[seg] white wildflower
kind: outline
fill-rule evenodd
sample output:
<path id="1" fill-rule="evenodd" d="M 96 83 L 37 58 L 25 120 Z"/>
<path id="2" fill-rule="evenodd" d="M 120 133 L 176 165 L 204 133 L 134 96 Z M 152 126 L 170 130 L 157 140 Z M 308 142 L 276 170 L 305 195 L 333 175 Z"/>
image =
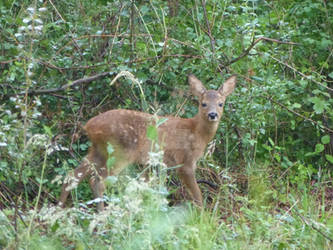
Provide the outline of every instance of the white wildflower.
<path id="1" fill-rule="evenodd" d="M 40 31 L 42 31 L 43 27 L 43 25 L 37 25 L 39 26 L 35 26 L 35 30 Z"/>
<path id="2" fill-rule="evenodd" d="M 31 20 L 31 18 L 24 18 L 23 21 L 23 23 L 28 24 Z"/>
<path id="3" fill-rule="evenodd" d="M 27 144 L 29 145 L 40 146 L 45 146 L 48 142 L 49 139 L 47 135 L 43 134 L 36 134 L 34 135 L 29 139 Z"/>
<path id="4" fill-rule="evenodd" d="M 60 175 L 56 175 L 55 177 L 51 182 L 51 184 L 58 183 L 56 184 L 61 184 L 62 182 L 62 176 Z"/>
<path id="5" fill-rule="evenodd" d="M 43 24 L 43 21 L 40 19 L 38 18 L 34 20 L 35 22 L 39 24 Z"/>
<path id="6" fill-rule="evenodd" d="M 68 191 L 70 191 L 76 188 L 77 188 L 79 181 L 78 179 L 73 176 L 69 175 L 64 179 L 64 183 L 67 184 L 69 184 L 66 188 L 65 190 Z"/>
<path id="7" fill-rule="evenodd" d="M 32 14 L 36 13 L 35 12 L 35 8 L 31 7 L 27 8 L 27 10 Z"/>
<path id="8" fill-rule="evenodd" d="M 149 156 L 148 165 L 153 167 L 158 166 L 165 167 L 167 166 L 163 163 L 164 151 L 160 150 L 162 151 L 153 152 L 149 152 Z"/>

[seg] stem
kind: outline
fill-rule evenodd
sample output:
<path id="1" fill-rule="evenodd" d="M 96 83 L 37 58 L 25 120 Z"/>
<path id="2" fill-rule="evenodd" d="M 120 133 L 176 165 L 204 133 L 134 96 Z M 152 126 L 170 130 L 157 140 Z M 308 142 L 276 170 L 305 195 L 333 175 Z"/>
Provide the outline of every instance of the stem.
<path id="1" fill-rule="evenodd" d="M 130 36 L 131 52 L 131 57 L 132 59 L 135 58 L 134 52 L 135 54 L 135 49 L 136 45 L 134 40 L 135 24 L 135 9 L 134 2 L 133 0 L 131 4 L 131 8 L 130 25 Z"/>
<path id="2" fill-rule="evenodd" d="M 34 208 L 33 214 L 29 224 L 27 234 L 29 239 L 31 234 L 31 229 L 33 221 L 36 215 L 40 198 L 41 193 L 43 184 L 44 173 L 45 171 L 47 159 L 47 148 L 45 148 L 44 159 L 42 167 L 42 170 L 41 175 L 39 188 L 36 202 Z"/>

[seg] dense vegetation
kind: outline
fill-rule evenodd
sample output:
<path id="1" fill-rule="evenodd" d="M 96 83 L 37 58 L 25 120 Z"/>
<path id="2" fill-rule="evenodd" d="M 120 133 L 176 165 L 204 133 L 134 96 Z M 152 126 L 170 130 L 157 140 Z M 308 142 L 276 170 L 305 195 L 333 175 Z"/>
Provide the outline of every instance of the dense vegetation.
<path id="1" fill-rule="evenodd" d="M 263 0 L 206 0 L 107 1 L 72 0 L 62 1 L 1 0 L 0 9 L 0 224 L 0 248 L 17 249 L 218 249 L 328 249 L 333 246 L 333 185 L 332 181 L 333 145 L 333 2 L 322 0 L 267 1 Z M 196 112 L 197 101 L 189 95 L 186 75 L 194 73 L 209 88 L 217 88 L 230 74 L 238 74 L 237 88 L 227 101 L 224 116 L 214 141 L 210 145 L 205 156 L 199 163 L 197 174 L 206 204 L 203 210 L 183 202 L 186 195 L 176 176 L 154 175 L 147 184 L 137 177 L 141 172 L 134 165 L 121 176 L 107 179 L 108 189 L 105 198 L 109 207 L 97 214 L 88 184 L 83 182 L 72 194 L 73 205 L 66 210 L 55 207 L 65 173 L 77 166 L 89 147 L 89 143 L 81 128 L 88 119 L 101 112 L 116 108 L 127 108 L 153 113 L 192 117 Z M 119 76 L 111 87 L 110 82 Z"/>

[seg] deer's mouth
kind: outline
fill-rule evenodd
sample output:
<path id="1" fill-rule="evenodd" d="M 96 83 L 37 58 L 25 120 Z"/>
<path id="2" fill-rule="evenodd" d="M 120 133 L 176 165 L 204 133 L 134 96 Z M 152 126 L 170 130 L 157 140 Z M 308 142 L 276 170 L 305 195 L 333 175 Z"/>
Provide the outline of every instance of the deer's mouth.
<path id="1" fill-rule="evenodd" d="M 208 121 L 209 121 L 213 122 L 218 121 L 218 114 L 215 112 L 210 112 L 208 115 Z"/>

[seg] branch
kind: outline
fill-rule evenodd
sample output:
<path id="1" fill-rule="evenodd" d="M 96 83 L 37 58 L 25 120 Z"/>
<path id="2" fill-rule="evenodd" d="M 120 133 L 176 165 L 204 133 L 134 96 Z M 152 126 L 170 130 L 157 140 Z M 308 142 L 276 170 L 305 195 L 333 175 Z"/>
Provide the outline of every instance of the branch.
<path id="1" fill-rule="evenodd" d="M 204 0 L 202 0 L 202 6 L 204 14 L 204 16 L 207 28 L 207 32 L 210 39 L 211 48 L 214 56 L 215 53 L 215 40 L 211 33 L 210 25 L 208 20 L 206 8 L 206 1 Z"/>
<path id="2" fill-rule="evenodd" d="M 220 65 L 220 66 L 222 69 L 232 64 L 241 59 L 247 55 L 248 55 L 251 50 L 255 45 L 264 40 L 265 41 L 267 41 L 281 44 L 298 45 L 298 43 L 291 42 L 287 42 L 274 39 L 265 37 L 261 37 L 256 40 L 254 40 L 248 48 L 239 56 L 235 58 L 230 60 L 230 61 L 223 65 Z"/>
<path id="3" fill-rule="evenodd" d="M 331 242 L 333 242 L 333 238 L 332 238 L 322 231 L 317 226 L 316 227 L 314 223 L 310 222 L 295 209 L 294 210 L 294 211 L 301 219 L 306 225 L 310 227 L 314 230 L 321 234 L 324 237 Z"/>
<path id="4" fill-rule="evenodd" d="M 333 130 L 323 125 L 316 121 L 312 120 L 312 119 L 305 116 L 295 111 L 290 109 L 284 105 L 278 102 L 273 100 L 272 97 L 265 97 L 264 95 L 264 98 L 272 102 L 285 109 L 289 112 L 294 114 L 294 115 L 298 116 L 307 121 L 309 121 L 317 125 L 318 127 L 323 129 L 331 133 L 333 133 Z"/>
<path id="5" fill-rule="evenodd" d="M 18 60 L 18 58 L 14 58 L 16 59 L 12 59 L 5 61 L 0 61 L 0 64 L 8 64 Z"/>
<path id="6" fill-rule="evenodd" d="M 270 56 L 272 59 L 284 65 L 295 72 L 308 80 L 313 82 L 333 92 L 333 89 L 326 86 L 318 81 L 315 80 L 310 77 L 312 76 L 308 76 L 304 74 L 288 64 L 284 62 L 283 62 L 276 58 L 272 56 Z"/>
<path id="7" fill-rule="evenodd" d="M 111 72 L 104 72 L 102 73 L 88 77 L 82 78 L 69 83 L 62 86 L 58 88 L 45 89 L 33 90 L 23 91 L 17 94 L 20 95 L 26 95 L 24 94 L 32 95 L 36 95 L 53 93 L 60 92 L 73 87 L 80 84 L 90 83 L 91 82 L 98 79 L 112 74 Z"/>
<path id="8" fill-rule="evenodd" d="M 206 184 L 215 190 L 217 190 L 219 186 L 220 185 L 218 185 L 207 180 L 201 179 L 196 181 L 198 182 L 196 183 L 200 184 L 201 183 Z"/>
<path id="9" fill-rule="evenodd" d="M 60 67 L 50 63 L 51 62 L 46 62 L 39 59 L 35 60 L 46 67 L 60 71 L 62 74 L 64 70 L 85 69 L 90 69 L 103 66 L 108 66 L 106 65 L 113 66 L 117 66 L 117 63 L 111 63 L 108 64 L 104 62 L 97 62 L 96 64 L 90 65 L 80 65 L 69 67 Z M 179 57 L 197 59 L 203 59 L 203 57 L 199 55 L 183 54 L 172 54 L 168 55 L 161 55 L 153 57 L 141 58 L 131 60 L 126 62 L 127 66 L 129 64 L 138 63 L 146 61 L 151 61 L 157 59 L 155 58 L 170 57 Z M 19 61 L 25 57 L 21 57 L 23 58 L 17 58 L 6 61 L 0 61 L 0 64 L 8 64 L 13 62 L 14 61 Z M 180 42 L 180 41 L 175 40 L 175 41 Z"/>
<path id="10" fill-rule="evenodd" d="M 325 130 L 331 133 L 333 133 L 333 130 L 330 128 L 321 124 L 320 123 L 297 112 L 293 110 L 288 108 L 288 107 L 277 101 L 273 100 L 273 97 L 271 96 L 259 95 L 259 97 L 263 98 L 277 105 L 291 113 L 297 116 L 302 118 L 303 120 L 308 121 L 316 125 L 320 128 Z M 251 81 L 254 79 L 251 79 L 245 76 L 238 74 L 238 75 L 242 77 L 247 81 Z M 238 84 L 246 88 L 248 87 L 246 85 L 239 82 Z"/>

